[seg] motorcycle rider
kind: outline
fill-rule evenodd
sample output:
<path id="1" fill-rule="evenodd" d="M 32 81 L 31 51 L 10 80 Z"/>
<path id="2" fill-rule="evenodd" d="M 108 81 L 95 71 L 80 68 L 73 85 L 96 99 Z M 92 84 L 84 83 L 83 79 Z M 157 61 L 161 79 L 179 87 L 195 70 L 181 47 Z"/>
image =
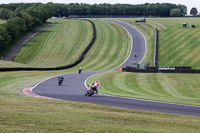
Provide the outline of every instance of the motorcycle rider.
<path id="1" fill-rule="evenodd" d="M 95 81 L 95 82 L 89 85 L 88 86 L 87 90 L 86 91 L 85 96 L 87 96 L 89 90 L 92 89 L 97 93 L 94 94 L 98 94 L 99 85 L 98 81 Z"/>
<path id="2" fill-rule="evenodd" d="M 64 78 L 63 75 L 62 75 L 58 77 L 58 81 L 59 81 L 63 82 Z"/>
<path id="3" fill-rule="evenodd" d="M 81 74 L 82 70 L 81 66 L 80 68 L 79 66 L 79 74 Z"/>

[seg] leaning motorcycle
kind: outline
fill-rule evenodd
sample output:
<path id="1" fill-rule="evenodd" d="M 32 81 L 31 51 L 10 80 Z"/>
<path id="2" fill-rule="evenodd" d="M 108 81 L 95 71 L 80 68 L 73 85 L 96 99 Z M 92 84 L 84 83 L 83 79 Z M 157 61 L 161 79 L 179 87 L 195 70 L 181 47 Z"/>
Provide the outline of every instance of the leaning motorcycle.
<path id="1" fill-rule="evenodd" d="M 96 91 L 96 89 L 95 88 L 91 88 L 88 90 L 86 90 L 85 96 L 92 97 L 90 96 L 94 95 L 94 91 Z"/>
<path id="2" fill-rule="evenodd" d="M 90 97 L 95 94 L 99 94 L 98 93 L 99 84 L 98 81 L 95 81 L 95 82 L 89 85 L 88 86 L 88 87 L 86 91 L 85 96 L 89 96 Z M 96 93 L 93 92 L 97 91 L 96 92 Z"/>
<path id="3" fill-rule="evenodd" d="M 90 96 L 94 95 L 94 89 L 90 89 L 88 92 L 88 96 L 90 97 Z"/>

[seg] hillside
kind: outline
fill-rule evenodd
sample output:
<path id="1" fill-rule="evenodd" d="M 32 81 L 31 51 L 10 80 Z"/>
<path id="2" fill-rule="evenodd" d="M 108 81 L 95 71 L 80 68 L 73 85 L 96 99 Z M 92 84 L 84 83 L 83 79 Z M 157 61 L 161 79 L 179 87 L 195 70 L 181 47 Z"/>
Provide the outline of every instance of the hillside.
<path id="1" fill-rule="evenodd" d="M 26 43 L 17 54 L 15 58 L 14 57 L 14 61 L 26 64 L 28 64 L 34 67 L 51 67 L 64 65 L 69 64 L 73 62 L 79 57 L 81 53 L 87 46 L 91 40 L 93 34 L 92 30 L 92 26 L 89 22 L 85 21 L 75 20 L 69 20 L 55 19 L 57 20 L 53 20 L 57 23 L 55 25 L 49 28 L 48 28 Z"/>
<path id="2" fill-rule="evenodd" d="M 176 18 L 173 18 L 169 19 L 155 19 L 153 23 L 157 23 L 161 25 L 157 27 L 160 29 L 159 38 L 159 66 L 190 66 L 194 69 L 200 69 L 200 55 L 199 57 L 200 49 L 200 44 L 199 46 L 200 38 L 199 39 L 200 31 L 200 23 L 199 25 L 200 18 L 182 18 L 178 19 Z M 184 23 L 189 23 L 196 26 L 196 28 L 183 28 L 182 25 Z"/>
<path id="3" fill-rule="evenodd" d="M 32 98 L 22 95 L 22 89 L 25 88 L 32 87 L 37 83 L 49 77 L 65 73 L 77 72 L 78 66 L 74 68 L 60 71 L 52 71 L 44 72 L 40 71 L 22 72 L 21 71 L 15 72 L 0 72 L 0 119 L 0 132 L 110 132 L 181 132 L 179 133 L 188 132 L 199 132 L 199 123 L 200 117 L 183 116 L 147 111 L 124 109 L 114 107 L 95 105 L 87 103 L 82 103 L 49 99 Z M 122 28 L 114 24 L 102 21 L 94 21 L 97 28 L 98 37 L 93 48 L 86 56 L 85 60 L 79 65 L 83 67 L 83 71 L 90 70 L 100 70 L 113 68 L 121 63 L 128 55 L 130 48 L 130 39 L 126 31 Z M 180 80 L 176 81 L 172 79 L 183 77 L 182 79 L 187 80 L 187 77 L 180 74 L 176 75 L 172 75 L 152 74 L 116 73 L 108 73 L 100 75 L 94 75 L 99 79 L 105 82 L 101 82 L 102 90 L 107 87 L 107 91 L 113 91 L 116 95 L 116 92 L 125 92 L 127 96 L 127 90 L 133 94 L 135 92 L 140 94 L 140 99 L 142 94 L 147 97 L 153 97 L 147 94 L 153 94 L 154 99 L 158 96 L 173 94 L 173 90 L 169 93 L 159 89 L 160 82 L 164 85 L 168 87 L 168 79 L 171 79 L 170 82 L 175 82 L 180 83 Z M 190 81 L 195 82 L 198 80 L 195 75 L 189 75 Z M 27 65 L 33 65 L 38 66 L 38 64 L 31 64 L 31 58 L 27 58 L 30 62 L 26 61 Z M 189 100 L 184 95 L 182 101 L 189 101 L 196 100 L 192 98 Z M 192 90 L 199 89 L 197 82 Z M 125 90 L 120 90 L 115 85 L 120 84 L 120 88 Z M 197 99 L 197 94 L 193 91 L 191 98 L 193 94 Z M 190 88 L 185 87 L 186 90 L 181 91 L 190 91 Z M 34 43 L 42 39 L 39 36 L 39 40 L 35 39 Z M 9 62 L 8 66 L 16 64 Z M 130 90 L 134 88 L 135 86 L 139 90 Z M 175 92 L 174 95 L 178 94 L 187 94 Z M 46 58 L 43 63 L 48 62 Z M 32 49 L 31 45 L 26 46 Z M 157 77 L 162 78 L 158 81 Z M 6 63 L 3 61 L 0 65 Z M 54 57 L 53 61 L 57 62 Z M 77 23 L 75 19 L 73 23 Z M 48 47 L 46 52 L 49 52 Z M 51 30 L 47 33 L 50 34 Z M 150 88 L 146 87 L 147 84 Z M 145 92 L 141 94 L 142 91 Z M 198 104 L 198 99 L 196 101 Z"/>
<path id="4" fill-rule="evenodd" d="M 58 19 L 53 21 L 57 22 L 57 24 L 45 30 L 29 41 L 23 46 L 14 59 L 15 62 L 19 62 L 16 66 L 46 67 L 50 67 L 66 65 L 71 63 L 75 61 L 79 56 L 91 40 L 92 36 L 92 28 L 91 24 L 87 21 L 75 20 L 68 20 Z M 115 68 L 125 60 L 129 54 L 131 42 L 130 43 L 130 38 L 124 29 L 115 24 L 110 23 L 99 20 L 97 20 L 92 22 L 96 23 L 95 24 L 97 32 L 97 37 L 95 42 L 92 48 L 86 55 L 83 61 L 80 65 L 84 67 L 85 70 L 98 70 L 102 69 L 106 70 Z M 25 64 L 27 65 L 19 65 L 19 63 Z M 0 66 L 5 66 L 4 64 Z M 11 66 L 15 65 L 8 65 Z"/>
<path id="5" fill-rule="evenodd" d="M 200 18 L 146 18 L 147 22 L 145 23 L 135 23 L 135 20 L 137 20 L 140 18 L 128 18 L 126 19 L 122 18 L 124 19 L 119 19 L 119 20 L 127 22 L 137 27 L 144 35 L 146 39 L 147 43 L 147 51 L 146 56 L 144 61 L 146 62 L 149 61 L 151 66 L 153 66 L 153 62 L 154 40 L 154 29 L 158 27 L 159 33 L 159 51 L 158 58 L 159 62 L 158 65 L 161 66 L 190 66 L 195 69 L 200 69 L 200 58 L 197 53 L 200 53 L 200 46 L 199 44 L 200 40 L 198 36 L 199 36 L 200 32 L 200 23 L 199 25 Z M 189 23 L 196 26 L 196 28 L 183 28 L 183 23 Z"/>

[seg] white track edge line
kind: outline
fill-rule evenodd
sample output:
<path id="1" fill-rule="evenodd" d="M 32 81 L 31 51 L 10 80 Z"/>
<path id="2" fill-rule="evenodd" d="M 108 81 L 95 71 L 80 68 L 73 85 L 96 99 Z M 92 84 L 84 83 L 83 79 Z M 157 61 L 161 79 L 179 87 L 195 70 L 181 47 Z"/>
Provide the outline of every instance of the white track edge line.
<path id="1" fill-rule="evenodd" d="M 110 95 L 101 93 L 98 94 L 100 94 L 111 97 L 122 98 L 127 99 L 138 100 L 152 102 L 157 103 L 161 103 L 175 105 L 179 105 L 193 107 L 200 107 L 200 106 L 187 105 L 181 104 L 177 104 L 165 102 L 154 101 L 150 100 L 140 99 L 125 97 L 115 96 Z M 145 53 L 141 61 L 140 60 L 140 64 L 144 59 L 146 54 L 146 44 L 147 46 L 146 41 L 146 39 L 142 33 L 140 32 L 142 31 L 140 31 L 134 26 L 128 23 L 125 24 L 127 24 L 133 27 L 138 31 L 139 31 L 145 40 Z M 114 23 L 120 26 L 125 29 L 128 33 L 131 38 L 132 43 L 131 48 L 131 52 L 132 50 L 133 46 L 133 41 L 132 37 L 128 31 L 127 30 L 128 29 L 126 29 L 122 26 L 116 23 Z M 86 83 L 89 78 L 97 74 L 94 74 L 92 75 L 87 78 L 86 79 L 84 83 L 86 88 L 87 88 L 87 84 Z M 131 54 L 131 53 L 130 51 L 130 53 L 126 60 L 120 65 L 114 69 L 111 69 L 114 70 L 116 69 L 127 61 Z M 111 71 L 112 70 L 110 70 L 109 70 L 106 72 Z M 119 21 L 122 22 L 124 23 L 123 21 Z M 110 22 L 113 23 L 115 22 Z"/>
<path id="2" fill-rule="evenodd" d="M 122 64 L 121 64 L 115 68 L 111 70 L 114 70 L 121 66 L 122 65 L 127 61 L 131 54 L 131 52 L 133 48 L 133 39 L 131 35 L 126 28 L 116 23 L 112 22 L 113 23 L 118 25 L 124 29 L 129 35 L 131 39 L 131 49 L 129 53 L 129 55 Z"/>
<path id="3" fill-rule="evenodd" d="M 123 97 L 113 96 L 101 93 L 98 94 L 100 94 L 111 97 L 121 98 L 128 99 L 136 100 L 147 101 L 157 103 L 161 103 L 174 105 L 178 105 L 192 107 L 200 107 L 200 106 L 187 105 L 181 104 L 168 103 L 155 101 L 140 99 L 133 98 Z M 47 78 L 44 80 L 40 82 L 39 82 L 36 84 L 30 89 L 33 94 L 32 90 L 40 84 L 50 79 L 58 76 L 61 75 L 74 74 L 72 73 L 67 73 L 65 74 L 61 74 L 51 77 Z M 138 29 L 133 26 L 133 27 L 140 32 L 143 36 L 145 40 L 145 54 L 146 56 L 146 38 L 144 36 Z M 86 88 L 87 88 L 86 81 L 91 77 L 97 74 L 94 74 L 92 75 L 87 78 L 86 79 L 84 83 Z M 130 57 L 131 53 L 130 51 L 130 53 L 127 59 L 120 65 L 116 68 L 114 69 L 116 69 L 120 66 Z M 47 98 L 51 99 L 60 100 L 60 99 L 53 98 L 47 97 Z M 129 33 L 129 36 L 131 36 L 131 35 L 130 34 L 124 27 L 120 25 L 122 27 Z M 113 68 L 112 70 L 105 71 L 103 72 L 108 72 L 114 70 Z M 144 55 L 143 58 L 140 63 L 141 63 L 145 56 Z M 131 50 L 132 50 L 132 47 L 134 46 L 131 46 Z M 130 25 L 132 26 L 133 25 L 129 24 Z M 132 37 L 131 38 L 132 41 L 133 41 L 132 39 Z M 121 20 L 120 22 L 122 22 Z M 117 24 L 116 22 L 115 24 Z M 132 44 L 134 43 L 132 42 Z"/>

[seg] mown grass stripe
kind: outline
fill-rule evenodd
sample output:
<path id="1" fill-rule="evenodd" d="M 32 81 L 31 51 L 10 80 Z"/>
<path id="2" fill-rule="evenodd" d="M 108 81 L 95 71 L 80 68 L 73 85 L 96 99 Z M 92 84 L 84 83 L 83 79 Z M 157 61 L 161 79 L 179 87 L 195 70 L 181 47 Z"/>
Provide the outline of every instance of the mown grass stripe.
<path id="1" fill-rule="evenodd" d="M 119 87 L 122 94 L 124 93 L 125 94 L 128 96 L 132 96 L 135 95 L 135 96 L 139 94 L 140 93 L 138 93 L 131 87 L 130 87 L 126 84 L 127 80 L 127 74 L 120 73 L 116 73 L 116 74 L 117 75 L 113 76 L 114 80 L 114 84 L 120 85 L 117 87 Z M 119 78 L 120 77 L 122 78 Z"/>
<path id="2" fill-rule="evenodd" d="M 135 98 L 152 100 L 166 102 L 184 104 L 196 105 L 200 105 L 200 82 L 198 82 L 199 78 L 200 78 L 198 75 L 190 74 L 163 74 L 161 73 L 157 74 L 153 73 L 149 74 L 141 73 L 116 72 L 108 72 L 106 73 L 101 73 L 93 76 L 88 79 L 87 83 L 89 83 L 95 80 L 101 81 L 100 82 L 100 92 L 103 93 L 111 95 L 127 97 L 131 97 Z"/>
<path id="3" fill-rule="evenodd" d="M 154 91 L 153 90 L 151 87 L 150 83 L 149 85 L 149 80 L 147 76 L 148 75 L 143 74 L 139 74 L 139 76 L 138 74 L 136 80 L 138 85 L 138 87 L 139 85 L 144 92 L 145 90 L 145 93 L 153 96 L 157 96 L 160 94 Z"/>
<path id="4" fill-rule="evenodd" d="M 122 94 L 126 94 L 127 96 L 131 95 L 129 96 L 133 95 L 133 93 L 125 87 L 124 89 L 122 86 L 118 86 L 119 84 L 120 83 L 124 81 L 120 81 L 122 80 L 116 77 L 118 77 L 118 73 L 116 73 L 112 75 L 105 74 L 103 78 L 105 79 L 100 81 L 104 82 L 102 83 L 106 82 L 106 84 L 103 84 L 103 87 L 108 90 L 110 94 L 114 94 L 120 96 Z M 110 86 L 111 85 L 113 86 Z"/>
<path id="5" fill-rule="evenodd" d="M 109 68 L 116 67 L 119 65 L 119 61 L 120 61 L 120 65 L 125 59 L 126 61 L 126 58 L 129 54 L 130 53 L 130 49 L 127 47 L 131 46 L 131 42 L 127 41 L 131 39 L 130 38 L 128 35 L 126 38 L 124 38 L 119 35 L 116 36 L 119 36 L 114 45 L 117 45 L 118 44 L 116 51 L 113 53 L 112 57 L 109 62 L 111 62 L 107 67 Z M 118 28 L 117 27 L 117 25 L 114 25 L 112 26 L 116 27 L 116 31 L 117 29 L 116 33 L 125 34 L 126 34 L 126 31 Z"/>
<path id="6" fill-rule="evenodd" d="M 168 34 L 163 34 L 164 35 L 160 36 L 160 38 L 164 38 L 163 41 L 160 39 L 159 40 L 159 44 L 160 44 L 163 46 L 158 48 L 160 48 L 159 51 L 163 51 L 164 56 L 165 55 L 166 55 L 170 54 L 166 52 L 170 51 L 174 49 L 175 47 L 176 49 L 176 44 L 178 44 L 174 38 L 174 36 L 178 36 L 176 37 L 179 38 L 184 34 L 187 32 L 185 31 L 186 32 L 181 32 L 179 36 L 179 34 L 176 33 L 178 33 L 177 30 L 172 30 L 174 31 L 169 30 L 171 31 L 166 33 Z M 162 34 L 162 31 L 161 32 L 158 34 Z M 169 44 L 173 44 L 174 45 L 169 45 Z"/>
<path id="7" fill-rule="evenodd" d="M 118 38 L 114 37 L 115 31 L 115 29 L 113 27 L 106 25 L 107 30 L 108 28 L 108 32 L 107 37 L 109 37 L 105 40 L 108 40 L 104 43 L 107 45 L 107 50 L 106 48 L 104 52 L 99 51 L 98 53 L 99 54 L 97 59 L 96 57 L 96 62 L 92 62 L 95 64 L 99 63 L 98 64 L 98 65 L 95 66 L 94 64 L 94 69 L 96 69 L 100 68 L 100 67 L 104 69 L 103 67 L 104 67 L 105 62 L 106 62 L 110 59 L 108 58 L 113 58 L 108 55 L 111 53 L 112 53 L 112 49 L 116 47 L 113 46 L 114 42 L 114 40 Z M 104 59 L 106 58 L 107 60 Z"/>
<path id="8" fill-rule="evenodd" d="M 169 43 L 165 43 L 167 44 L 163 47 L 162 46 L 163 50 L 161 48 L 161 51 L 164 51 L 165 48 L 165 52 L 162 53 L 162 55 L 166 55 L 162 57 L 166 59 L 163 60 L 168 61 L 169 64 L 167 65 L 171 65 L 173 64 L 178 60 L 180 60 L 183 56 L 184 54 L 187 55 L 186 53 L 188 53 L 184 50 L 189 49 L 190 45 L 184 45 L 185 43 L 187 44 L 187 41 L 185 37 L 177 37 L 180 38 L 178 41 L 172 40 L 169 41 L 172 42 L 172 43 L 170 43 L 174 45 L 169 46 L 166 45 Z M 187 30 L 182 33 L 185 35 L 190 36 L 190 35 L 195 33 L 191 32 L 188 32 Z M 176 53 L 178 53 L 179 51 L 179 55 L 177 57 Z M 160 60 L 162 63 L 162 58 L 160 58 Z M 172 35 L 176 36 L 174 35 L 178 33 L 176 33 Z M 161 65 L 163 64 L 159 64 Z M 167 48 L 168 47 L 168 50 Z M 174 42 L 174 44 L 173 43 Z"/>
<path id="9" fill-rule="evenodd" d="M 194 49 L 193 52 L 188 54 L 189 55 L 185 57 L 186 59 L 187 64 L 189 65 L 193 65 L 200 60 L 200 58 L 198 58 L 200 51 L 200 49 Z"/>
<path id="10" fill-rule="evenodd" d="M 186 36 L 190 36 L 195 33 L 193 32 L 195 31 L 190 31 L 188 32 L 187 30 L 183 32 L 184 31 L 180 31 L 181 32 L 185 34 L 182 35 L 177 37 L 178 38 L 174 37 L 175 38 L 171 41 L 174 42 L 174 43 L 171 48 L 172 49 L 168 49 L 171 51 L 172 50 L 178 49 L 178 46 L 181 46 L 183 42 L 184 43 L 186 41 L 188 41 L 188 39 L 184 37 Z M 178 35 L 175 35 L 179 33 L 179 31 L 177 32 L 173 35 L 176 36 Z"/>
<path id="11" fill-rule="evenodd" d="M 126 31 L 118 25 L 107 22 L 101 21 L 95 21 L 95 23 L 97 30 L 97 39 L 94 45 L 93 50 L 86 55 L 86 57 L 91 56 L 94 58 L 85 58 L 85 59 L 87 63 L 82 63 L 79 65 L 84 66 L 84 69 L 95 70 L 99 69 L 104 70 L 112 69 L 122 63 L 125 58 L 127 58 L 128 54 L 129 53 L 124 53 L 123 57 L 119 55 L 120 51 L 122 51 L 126 50 L 126 48 L 131 46 L 130 41 L 130 39 Z M 92 59 L 94 61 L 90 62 L 92 61 L 88 61 Z M 124 42 L 120 41 L 123 40 Z M 129 48 L 128 51 L 130 50 Z"/>
<path id="12" fill-rule="evenodd" d="M 173 80 L 176 80 L 174 77 L 169 74 L 161 75 L 163 74 L 159 74 L 157 75 L 160 82 L 160 84 L 165 91 L 169 94 L 174 97 L 181 97 L 181 93 L 180 95 L 179 93 L 176 89 L 175 85 L 173 84 L 172 83 Z"/>
<path id="13" fill-rule="evenodd" d="M 107 45 L 108 46 L 106 42 L 109 38 L 110 36 L 109 31 L 106 26 L 107 25 L 103 25 L 100 23 L 94 23 L 96 24 L 97 32 L 97 38 L 93 47 L 92 46 L 92 50 L 88 52 L 89 53 L 85 56 L 88 57 L 93 57 L 91 58 L 87 58 L 87 61 L 88 63 L 84 65 L 84 67 L 85 69 L 92 68 L 92 69 L 97 66 L 101 62 L 97 62 L 98 59 L 102 57 L 103 57 L 104 54 L 107 49 Z M 101 37 L 106 36 L 106 38 L 103 38 Z"/>
<path id="14" fill-rule="evenodd" d="M 138 80 L 137 79 L 139 74 L 135 74 L 133 77 L 131 73 L 127 73 L 125 79 L 126 77 L 126 82 L 125 82 L 129 88 L 133 89 L 135 94 L 137 94 L 134 96 L 138 97 L 136 96 L 147 96 L 151 93 L 148 93 L 145 89 L 144 91 L 140 85 L 139 87 Z"/>
<path id="15" fill-rule="evenodd" d="M 154 27 L 158 28 L 158 30 L 164 30 L 169 28 L 164 25 L 158 22 L 151 21 L 153 22 L 149 21 L 147 22 L 151 24 L 149 25 L 153 25 L 151 26 Z"/>
<path id="16" fill-rule="evenodd" d="M 51 67 L 59 66 L 69 64 L 75 61 L 80 55 L 83 49 L 85 49 L 89 42 L 90 42 L 93 35 L 91 31 L 92 31 L 92 27 L 90 23 L 86 21 L 74 20 L 63 21 L 61 20 L 54 20 L 58 22 L 58 24 L 56 24 L 44 32 L 43 32 L 35 37 L 36 40 L 40 40 L 40 42 L 31 42 L 31 46 L 35 44 L 39 44 L 39 46 L 35 47 L 35 51 L 31 48 L 24 46 L 17 55 L 22 54 L 22 55 L 19 60 L 23 60 L 33 66 L 38 67 L 46 66 Z M 45 32 L 49 30 L 53 32 Z M 29 56 L 26 55 L 31 55 Z"/>
<path id="17" fill-rule="evenodd" d="M 104 69 L 104 71 L 107 67 L 108 66 L 104 66 L 105 62 L 106 61 L 108 65 L 111 64 L 113 64 L 112 59 L 115 60 L 117 59 L 115 58 L 117 57 L 113 56 L 117 49 L 120 42 L 118 42 L 118 36 L 115 28 L 113 26 L 110 30 L 111 35 L 109 41 L 110 42 L 107 42 L 109 46 L 109 49 L 106 49 L 105 53 L 103 55 L 104 58 L 98 58 L 100 59 L 96 61 L 99 62 L 99 66 L 97 67 L 100 67 Z M 115 46 L 116 44 L 117 46 L 117 47 Z M 107 60 L 104 59 L 107 58 Z M 110 25 L 109 27 L 111 27 Z"/>
<path id="18" fill-rule="evenodd" d="M 148 79 L 149 79 L 148 82 L 148 84 L 150 84 L 152 91 L 156 92 L 158 96 L 163 97 L 163 96 L 166 97 L 171 97 L 171 95 L 163 89 L 161 84 L 160 83 L 158 78 L 157 75 L 153 74 L 146 74 Z"/>

